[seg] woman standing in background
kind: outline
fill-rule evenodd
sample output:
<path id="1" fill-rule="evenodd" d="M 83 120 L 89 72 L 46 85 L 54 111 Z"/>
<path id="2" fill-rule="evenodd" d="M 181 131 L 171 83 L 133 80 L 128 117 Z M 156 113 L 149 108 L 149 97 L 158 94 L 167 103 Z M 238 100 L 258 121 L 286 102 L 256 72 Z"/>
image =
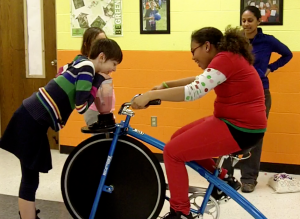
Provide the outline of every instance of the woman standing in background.
<path id="1" fill-rule="evenodd" d="M 287 46 L 282 43 L 272 35 L 268 35 L 263 33 L 262 29 L 257 27 L 261 21 L 261 15 L 260 11 L 257 7 L 253 6 L 249 6 L 244 9 L 242 16 L 242 27 L 243 27 L 245 36 L 249 39 L 252 45 L 255 58 L 254 66 L 258 73 L 262 81 L 264 90 L 265 96 L 266 113 L 268 117 L 271 106 L 271 97 L 269 89 L 269 82 L 268 77 L 269 73 L 276 71 L 279 68 L 287 64 L 292 58 L 292 53 Z M 260 161 L 262 149 L 263 139 L 262 139 L 251 152 L 252 156 L 248 159 L 241 161 L 241 178 L 242 186 L 241 188 L 242 192 L 248 193 L 253 192 L 257 183 L 257 179 L 260 167 Z M 273 63 L 269 64 L 271 55 L 273 52 L 277 53 L 281 55 L 281 57 Z"/>

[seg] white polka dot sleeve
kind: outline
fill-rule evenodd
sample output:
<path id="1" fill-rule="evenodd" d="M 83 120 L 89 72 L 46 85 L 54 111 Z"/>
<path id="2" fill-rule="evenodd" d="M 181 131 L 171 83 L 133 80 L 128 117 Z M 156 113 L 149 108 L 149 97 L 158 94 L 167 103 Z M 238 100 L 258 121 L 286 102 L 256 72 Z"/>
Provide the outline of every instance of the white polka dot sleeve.
<path id="1" fill-rule="evenodd" d="M 226 81 L 226 76 L 221 72 L 215 69 L 209 68 L 207 68 L 201 75 L 197 76 L 194 82 L 185 86 L 185 101 L 192 101 L 198 99 L 202 97 L 211 90 L 215 88 L 217 86 L 225 81 Z"/>

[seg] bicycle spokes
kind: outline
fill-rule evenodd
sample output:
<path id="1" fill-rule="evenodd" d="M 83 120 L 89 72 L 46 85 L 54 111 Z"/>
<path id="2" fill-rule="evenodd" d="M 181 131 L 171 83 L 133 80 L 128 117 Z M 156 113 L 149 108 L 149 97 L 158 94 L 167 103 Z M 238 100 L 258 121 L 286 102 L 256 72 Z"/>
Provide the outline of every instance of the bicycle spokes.
<path id="1" fill-rule="evenodd" d="M 219 219 L 220 213 L 220 208 L 218 203 L 214 198 L 210 196 L 209 201 L 205 209 L 204 214 L 203 216 L 195 214 L 193 214 L 194 219 L 195 218 L 210 219 Z M 200 209 L 200 207 L 204 198 L 205 194 L 206 193 L 193 193 L 193 194 L 189 196 L 191 207 L 192 208 L 196 210 Z"/>

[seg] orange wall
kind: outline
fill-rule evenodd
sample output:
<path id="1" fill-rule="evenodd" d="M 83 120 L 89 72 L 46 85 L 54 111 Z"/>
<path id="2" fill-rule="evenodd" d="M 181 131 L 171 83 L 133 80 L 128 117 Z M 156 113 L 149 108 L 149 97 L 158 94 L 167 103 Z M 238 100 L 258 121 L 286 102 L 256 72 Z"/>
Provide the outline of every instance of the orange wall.
<path id="1" fill-rule="evenodd" d="M 300 52 L 294 52 L 294 57 L 290 63 L 269 76 L 271 86 L 272 102 L 272 106 L 269 118 L 268 129 L 264 141 L 262 160 L 264 162 L 296 164 L 300 164 L 300 85 L 300 71 L 298 64 L 300 57 Z M 136 94 L 144 92 L 159 84 L 163 81 L 171 80 L 200 74 L 202 72 L 191 59 L 191 52 L 181 51 L 124 51 L 124 60 L 113 75 L 116 97 L 116 110 L 124 102 L 128 102 Z M 150 107 L 146 110 L 137 111 L 131 122 L 132 127 L 136 128 L 165 142 L 169 141 L 170 135 L 180 127 L 206 115 L 211 115 L 213 110 L 214 92 L 211 92 L 200 100 L 194 102 L 184 103 L 164 103 L 160 106 Z M 74 111 L 71 116 L 66 126 L 60 133 L 60 145 L 76 146 L 83 140 L 89 137 L 89 135 L 80 133 L 80 128 L 85 125 L 83 116 Z M 80 51 L 74 51 L 58 50 L 58 67 L 72 60 Z M 151 116 L 157 116 L 158 123 L 158 127 L 150 127 L 150 120 Z M 156 148 L 151 148 L 153 152 L 160 152 Z M 117 115 L 117 121 L 124 119 Z M 273 56 L 272 60 L 278 57 Z"/>

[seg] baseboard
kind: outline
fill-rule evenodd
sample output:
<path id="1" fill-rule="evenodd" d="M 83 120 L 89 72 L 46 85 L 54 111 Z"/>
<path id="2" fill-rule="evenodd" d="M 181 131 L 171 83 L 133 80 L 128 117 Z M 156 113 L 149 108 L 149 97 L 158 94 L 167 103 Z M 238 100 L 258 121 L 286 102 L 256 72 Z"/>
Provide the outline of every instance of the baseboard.
<path id="1" fill-rule="evenodd" d="M 163 154 L 159 153 L 154 153 L 154 154 L 160 163 L 161 163 L 165 162 L 163 160 Z"/>
<path id="2" fill-rule="evenodd" d="M 73 150 L 75 147 L 74 146 L 60 145 L 60 146 L 59 150 L 61 154 L 70 154 Z"/>
<path id="3" fill-rule="evenodd" d="M 281 173 L 283 172 L 291 174 L 300 174 L 300 165 L 286 164 L 277 163 L 273 163 L 261 162 L 260 167 L 260 171 L 270 172 Z M 72 146 L 61 145 L 60 148 L 60 153 L 66 154 L 70 154 L 74 147 Z M 154 153 L 159 162 L 163 163 L 163 155 L 160 153 Z M 236 168 L 239 169 L 240 167 L 239 163 L 237 163 Z"/>
<path id="4" fill-rule="evenodd" d="M 300 165 L 286 164 L 275 163 L 271 163 L 261 162 L 260 166 L 260 170 L 262 171 L 269 172 L 282 173 L 297 174 L 299 175 L 300 173 Z"/>

